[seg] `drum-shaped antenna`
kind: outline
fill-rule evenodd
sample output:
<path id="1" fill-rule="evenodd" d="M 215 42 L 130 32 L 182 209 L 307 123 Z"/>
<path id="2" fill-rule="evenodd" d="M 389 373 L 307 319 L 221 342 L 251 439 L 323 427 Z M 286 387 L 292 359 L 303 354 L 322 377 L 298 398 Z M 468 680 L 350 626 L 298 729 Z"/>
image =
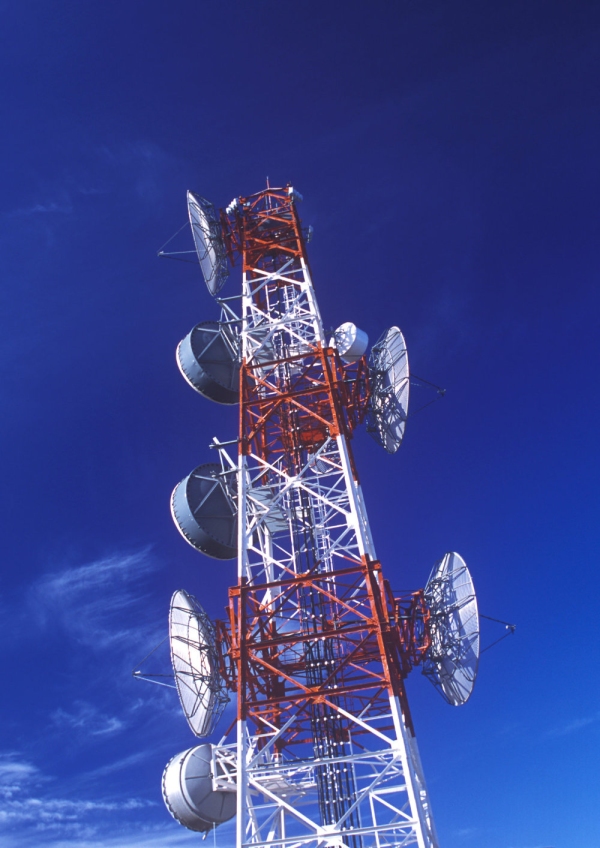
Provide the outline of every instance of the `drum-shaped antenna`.
<path id="1" fill-rule="evenodd" d="M 207 742 L 177 755 L 168 763 L 163 774 L 162 789 L 164 802 L 172 816 L 181 824 L 191 830 L 198 832 L 208 832 L 218 825 L 232 818 L 236 811 L 236 793 L 231 791 L 222 791 L 213 789 L 212 768 L 212 745 Z"/>
<path id="2" fill-rule="evenodd" d="M 171 510 L 174 522 L 185 539 L 195 548 L 211 557 L 219 559 L 231 559 L 237 556 L 237 509 L 235 498 L 234 482 L 230 475 L 224 475 L 220 465 L 209 463 L 198 467 L 175 487 L 171 497 Z"/>
<path id="3" fill-rule="evenodd" d="M 196 250 L 203 276 L 210 293 L 215 296 L 219 293 L 229 275 L 226 250 L 223 238 L 220 220 L 213 204 L 198 194 L 187 191 L 187 198 L 189 218 Z"/>
<path id="4" fill-rule="evenodd" d="M 169 632 L 171 659 L 177 688 L 182 708 L 192 732 L 200 738 L 211 734 L 229 700 L 224 682 L 219 671 L 214 626 L 201 606 L 195 598 L 183 590 L 177 590 L 172 597 L 169 615 Z"/>
<path id="5" fill-rule="evenodd" d="M 196 325 L 177 347 L 176 359 L 181 372 L 189 384 L 202 395 L 220 404 L 236 404 L 239 400 L 239 378 L 240 364 L 238 358 L 238 346 L 237 339 L 230 329 L 215 321 L 207 321 Z"/>
<path id="6" fill-rule="evenodd" d="M 368 346 L 368 335 L 351 322 L 346 322 L 336 329 L 334 333 L 334 340 L 338 351 L 343 360 L 350 364 L 357 362 L 364 354 Z"/>
<path id="7" fill-rule="evenodd" d="M 408 412 L 409 390 L 409 367 L 405 341 L 402 332 L 396 327 L 392 327 L 384 333 L 373 347 L 369 359 L 369 367 L 372 389 L 366 423 L 367 431 L 388 453 L 393 454 L 398 450 L 404 435 Z"/>
<path id="8" fill-rule="evenodd" d="M 478 607 L 472 579 L 464 560 L 456 552 L 447 553 L 434 568 L 424 591 L 425 597 L 431 616 L 430 621 L 431 645 L 423 665 L 423 672 L 451 705 L 459 706 L 465 703 L 472 693 L 478 668 L 480 647 Z"/>

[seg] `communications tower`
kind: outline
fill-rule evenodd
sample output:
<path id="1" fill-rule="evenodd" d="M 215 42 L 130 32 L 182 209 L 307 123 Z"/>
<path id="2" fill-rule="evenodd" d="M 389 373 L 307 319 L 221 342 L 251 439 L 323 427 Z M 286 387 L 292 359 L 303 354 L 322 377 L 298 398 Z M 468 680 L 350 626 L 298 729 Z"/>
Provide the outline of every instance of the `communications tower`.
<path id="1" fill-rule="evenodd" d="M 344 324 L 331 336 L 324 331 L 305 247 L 310 233 L 302 227 L 296 206 L 302 197 L 289 185 L 236 199 L 220 213 L 201 196 L 188 192 L 190 223 L 204 279 L 221 308 L 220 320 L 199 323 L 178 347 L 177 358 L 182 374 L 197 391 L 216 402 L 239 405 L 239 436 L 226 442 L 213 441 L 214 461 L 199 466 L 174 489 L 171 505 L 175 523 L 189 543 L 212 558 L 237 558 L 237 580 L 230 590 L 227 619 L 213 623 L 193 596 L 182 590 L 174 594 L 170 612 L 170 641 L 175 680 L 190 728 L 201 738 L 212 733 L 229 697 L 236 703 L 237 720 L 218 744 L 204 742 L 174 757 L 165 770 L 162 789 L 168 809 L 183 825 L 203 833 L 236 816 L 236 848 L 397 848 L 410 845 L 437 848 L 438 842 L 405 689 L 406 675 L 419 664 L 449 703 L 464 703 L 472 691 L 479 657 L 479 626 L 476 600 L 468 569 L 457 553 L 446 554 L 434 569 L 425 589 L 395 598 L 378 560 L 351 446 L 354 430 L 366 420 L 367 429 L 390 454 L 398 448 L 405 429 L 410 381 L 405 343 L 397 327 L 387 331 L 367 356 L 368 337 L 353 324 Z M 219 295 L 233 265 L 242 267 L 242 294 Z"/>

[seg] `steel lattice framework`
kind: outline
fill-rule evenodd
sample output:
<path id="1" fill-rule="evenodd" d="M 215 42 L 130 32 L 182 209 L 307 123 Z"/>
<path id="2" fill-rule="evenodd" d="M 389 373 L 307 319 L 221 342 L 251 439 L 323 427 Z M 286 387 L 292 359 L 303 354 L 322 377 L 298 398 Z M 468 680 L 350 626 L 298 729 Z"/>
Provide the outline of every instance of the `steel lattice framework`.
<path id="1" fill-rule="evenodd" d="M 243 287 L 241 321 L 240 433 L 237 469 L 238 531 L 238 584 L 230 590 L 229 621 L 218 623 L 224 658 L 224 670 L 238 695 L 237 741 L 215 748 L 215 786 L 237 792 L 237 848 L 338 846 L 342 848 L 388 848 L 411 845 L 433 848 L 438 844 L 404 686 L 408 651 L 416 664 L 427 646 L 425 632 L 416 625 L 426 613 L 420 592 L 403 608 L 394 600 L 377 559 L 350 444 L 353 429 L 364 417 L 370 389 L 365 359 L 347 367 L 324 336 L 292 189 L 268 189 L 235 203 L 221 216 L 228 250 L 243 259 Z"/>

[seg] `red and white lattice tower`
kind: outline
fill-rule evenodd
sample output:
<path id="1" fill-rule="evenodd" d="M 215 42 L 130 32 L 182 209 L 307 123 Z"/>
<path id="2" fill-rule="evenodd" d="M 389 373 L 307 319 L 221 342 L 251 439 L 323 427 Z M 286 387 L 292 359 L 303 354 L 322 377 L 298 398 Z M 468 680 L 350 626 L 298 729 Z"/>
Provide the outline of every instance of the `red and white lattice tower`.
<path id="1" fill-rule="evenodd" d="M 241 256 L 243 269 L 241 321 L 240 422 L 237 473 L 238 544 L 238 581 L 230 591 L 229 622 L 217 624 L 226 673 L 237 694 L 237 739 L 225 738 L 215 750 L 215 787 L 226 790 L 234 780 L 237 794 L 237 848 L 292 848 L 326 846 L 361 848 L 416 845 L 431 848 L 438 844 L 404 685 L 412 654 L 415 663 L 428 645 L 415 636 L 415 620 L 427 617 L 420 592 L 411 601 L 412 616 L 401 616 L 378 561 L 351 446 L 352 431 L 365 415 L 370 388 L 365 358 L 347 366 L 323 330 L 292 188 L 265 190 L 232 204 L 221 219 L 229 254 Z"/>

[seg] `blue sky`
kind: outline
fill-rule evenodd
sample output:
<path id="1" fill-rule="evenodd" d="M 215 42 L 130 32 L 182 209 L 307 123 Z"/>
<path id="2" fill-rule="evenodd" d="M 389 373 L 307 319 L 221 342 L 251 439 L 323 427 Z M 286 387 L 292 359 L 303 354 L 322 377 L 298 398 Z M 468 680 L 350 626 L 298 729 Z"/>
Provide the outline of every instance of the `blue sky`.
<path id="1" fill-rule="evenodd" d="M 131 669 L 165 634 L 169 597 L 179 587 L 196 594 L 212 616 L 221 615 L 234 566 L 204 559 L 181 541 L 168 512 L 170 489 L 196 465 L 210 459 L 209 439 L 236 437 L 236 412 L 199 399 L 178 375 L 174 347 L 196 322 L 218 317 L 196 267 L 156 260 L 156 250 L 185 220 L 185 190 L 196 189 L 220 206 L 265 185 L 292 182 L 305 196 L 300 215 L 316 229 L 310 252 L 315 284 L 326 325 L 353 320 L 374 339 L 390 324 L 403 328 L 414 372 L 447 389 L 447 397 L 410 421 L 401 451 L 389 458 L 362 432 L 353 441 L 377 548 L 387 576 L 396 588 L 418 588 L 444 551 L 458 550 L 472 569 L 483 613 L 518 623 L 517 634 L 484 655 L 474 696 L 464 708 L 453 709 L 416 673 L 408 689 L 442 848 L 596 848 L 600 843 L 597 807 L 600 704 L 597 679 L 598 508 L 599 106 L 600 6 L 591 2 L 307 2 L 104 1 L 1 3 L 0 66 L 3 180 L 0 200 L 1 302 L 3 576 L 0 592 L 3 693 L 0 729 L 0 845 L 10 848 L 174 848 L 198 841 L 169 818 L 160 798 L 161 770 L 173 754 L 194 744 L 173 692 L 132 681 Z M 217 832 L 221 848 L 231 845 L 232 827 Z M 499 635 L 490 624 L 483 642 Z"/>

